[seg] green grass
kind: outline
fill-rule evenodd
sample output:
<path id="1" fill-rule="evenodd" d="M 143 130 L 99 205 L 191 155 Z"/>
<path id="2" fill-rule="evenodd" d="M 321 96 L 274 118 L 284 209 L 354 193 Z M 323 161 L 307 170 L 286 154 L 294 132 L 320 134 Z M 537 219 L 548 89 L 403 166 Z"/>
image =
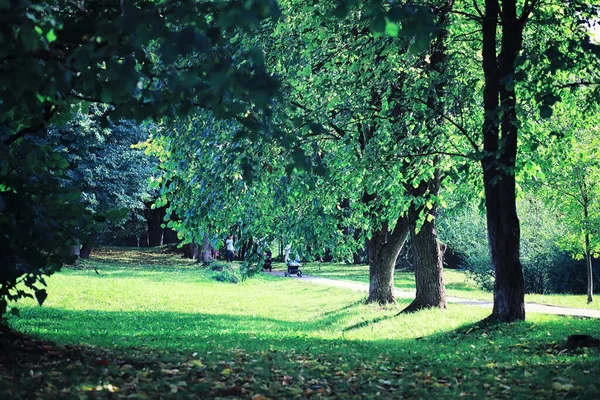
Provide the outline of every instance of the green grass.
<path id="1" fill-rule="evenodd" d="M 85 345 L 98 361 L 73 367 L 73 361 L 65 360 L 45 367 L 43 362 L 17 370 L 15 379 L 3 382 L 0 373 L 0 398 L 11 390 L 10 394 L 36 391 L 37 397 L 48 397 L 61 389 L 77 398 L 89 390 L 112 396 L 192 398 L 237 396 L 243 398 L 295 398 L 318 397 L 357 398 L 481 398 L 486 397 L 509 398 L 596 398 L 600 396 L 600 353 L 596 349 L 568 351 L 563 348 L 567 336 L 576 333 L 599 335 L 599 320 L 531 314 L 526 322 L 481 328 L 474 324 L 490 312 L 478 307 L 451 305 L 448 310 L 428 310 L 406 316 L 397 313 L 410 302 L 406 300 L 393 307 L 364 306 L 364 293 L 264 275 L 234 285 L 216 282 L 199 266 L 171 256 L 145 251 L 111 249 L 97 252 L 86 268 L 68 270 L 49 278 L 47 303 L 41 308 L 29 301 L 20 302 L 21 317 L 10 317 L 11 326 L 32 336 L 66 345 Z M 343 272 L 357 278 L 359 269 L 346 268 Z M 64 389 L 54 375 L 66 373 Z M 410 285 L 408 276 L 401 284 Z"/>
<path id="2" fill-rule="evenodd" d="M 359 265 L 328 263 L 308 263 L 301 268 L 304 274 L 363 283 L 369 283 L 369 274 L 368 265 Z M 484 300 L 493 301 L 493 293 L 479 289 L 475 283 L 470 279 L 464 271 L 445 269 L 444 274 L 447 295 L 467 299 Z M 600 310 L 600 302 L 597 300 L 591 304 L 587 304 L 587 295 L 549 294 L 526 294 L 525 298 L 526 302 L 559 306 Z M 395 287 L 404 290 L 415 290 L 414 272 L 395 271 Z M 275 264 L 274 268 L 283 269 L 283 264 Z"/>

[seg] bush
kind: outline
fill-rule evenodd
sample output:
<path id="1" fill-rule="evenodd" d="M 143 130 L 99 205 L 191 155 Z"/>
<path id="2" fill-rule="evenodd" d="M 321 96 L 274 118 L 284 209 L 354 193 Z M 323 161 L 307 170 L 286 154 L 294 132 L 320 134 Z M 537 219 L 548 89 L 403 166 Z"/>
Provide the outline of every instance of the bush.
<path id="1" fill-rule="evenodd" d="M 236 284 L 240 282 L 241 278 L 240 277 L 238 268 L 233 267 L 232 265 L 227 263 L 218 261 L 215 261 L 208 264 L 207 268 L 209 269 L 211 278 L 219 282 L 232 283 Z"/>
<path id="2" fill-rule="evenodd" d="M 530 293 L 585 293 L 586 283 L 585 264 L 581 261 L 574 260 L 567 252 L 561 251 L 557 243 L 565 233 L 565 227 L 561 225 L 556 211 L 548 207 L 540 200 L 533 196 L 528 196 L 517 203 L 521 227 L 521 250 L 520 254 L 525 282 L 525 292 Z M 458 267 L 465 269 L 470 277 L 484 290 L 493 290 L 494 274 L 490 260 L 485 217 L 482 211 L 475 206 L 470 205 L 446 214 L 441 214 L 438 220 L 438 229 L 440 237 L 459 257 L 463 264 Z"/>
<path id="3" fill-rule="evenodd" d="M 445 243 L 451 251 L 457 255 L 456 259 L 461 260 L 463 264 L 457 266 L 458 268 L 466 270 L 469 276 L 481 287 L 486 290 L 493 290 L 494 278 L 494 273 L 492 269 L 489 252 L 485 217 L 477 207 L 473 206 L 469 206 L 452 213 L 440 214 L 438 221 L 438 233 L 441 241 Z"/>

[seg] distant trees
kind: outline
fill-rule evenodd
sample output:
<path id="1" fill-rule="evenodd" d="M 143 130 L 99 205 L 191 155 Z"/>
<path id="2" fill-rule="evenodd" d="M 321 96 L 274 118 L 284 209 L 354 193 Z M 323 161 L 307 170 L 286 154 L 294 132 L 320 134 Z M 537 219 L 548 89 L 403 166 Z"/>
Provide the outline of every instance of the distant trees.
<path id="1" fill-rule="evenodd" d="M 0 240 L 2 271 L 0 275 L 0 319 L 7 309 L 7 302 L 28 295 L 16 286 L 20 281 L 33 290 L 41 305 L 45 297 L 43 276 L 57 271 L 69 257 L 66 247 L 90 240 L 92 218 L 101 219 L 79 202 L 82 194 L 73 188 L 62 186 L 69 164 L 63 155 L 53 153 L 50 145 L 38 145 L 33 137 L 42 138 L 53 128 L 61 129 L 91 102 L 107 105 L 100 117 L 101 125 L 110 121 L 117 124 L 124 119 L 140 122 L 145 120 L 185 114 L 195 107 L 207 107 L 222 116 L 244 115 L 251 109 L 265 107 L 276 90 L 276 83 L 250 55 L 233 54 L 226 49 L 231 31 L 256 27 L 265 17 L 277 17 L 277 4 L 268 1 L 232 2 L 179 2 L 175 8 L 172 3 L 100 1 L 77 3 L 62 1 L 15 0 L 1 2 L 0 7 L 0 185 L 0 224 L 3 234 Z"/>
<path id="2" fill-rule="evenodd" d="M 600 112 L 597 104 L 587 103 L 585 92 L 563 97 L 562 103 L 556 107 L 555 116 L 543 126 L 552 130 L 553 134 L 549 144 L 541 151 L 543 163 L 542 168 L 546 179 L 539 186 L 539 190 L 544 199 L 560 209 L 560 220 L 568 229 L 558 242 L 562 249 L 567 250 L 577 258 L 585 258 L 587 281 L 587 303 L 593 302 L 593 281 L 592 258 L 600 256 L 600 130 L 597 124 Z"/>
<path id="3" fill-rule="evenodd" d="M 80 112 L 68 123 L 60 128 L 50 128 L 46 136 L 42 141 L 53 147 L 54 151 L 64 157 L 69 164 L 64 180 L 66 184 L 81 191 L 80 201 L 91 215 L 107 219 L 101 225 L 97 225 L 89 234 L 93 238 L 100 236 L 105 232 L 121 228 L 130 219 L 142 221 L 145 203 L 151 200 L 151 190 L 148 182 L 153 175 L 154 163 L 142 150 L 132 147 L 148 138 L 148 130 L 152 128 L 151 124 L 141 125 L 131 121 L 123 121 L 102 127 L 100 121 L 103 112 L 102 108 L 91 106 L 87 113 Z M 80 257 L 85 258 L 89 257 L 93 244 L 88 241 L 83 241 Z"/>

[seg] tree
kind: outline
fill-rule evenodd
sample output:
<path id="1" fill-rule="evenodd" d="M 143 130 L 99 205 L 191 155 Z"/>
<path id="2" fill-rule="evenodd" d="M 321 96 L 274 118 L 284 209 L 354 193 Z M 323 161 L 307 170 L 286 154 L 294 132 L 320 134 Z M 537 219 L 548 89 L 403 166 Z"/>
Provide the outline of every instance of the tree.
<path id="1" fill-rule="evenodd" d="M 586 106 L 583 93 L 569 95 L 563 95 L 563 102 L 555 107 L 554 117 L 547 124 L 555 133 L 551 138 L 551 142 L 544 150 L 545 161 L 543 165 L 546 179 L 541 186 L 552 203 L 561 206 L 561 218 L 569 228 L 567 233 L 559 242 L 562 248 L 571 252 L 576 258 L 585 257 L 587 281 L 587 303 L 593 302 L 593 283 L 592 258 L 600 253 L 600 244 L 598 230 L 600 223 L 600 161 L 597 156 L 600 152 L 600 143 L 597 126 L 598 106 L 593 104 Z"/>
<path id="2" fill-rule="evenodd" d="M 482 62 L 485 85 L 484 89 L 483 149 L 481 164 L 483 171 L 488 233 L 492 263 L 495 269 L 494 306 L 490 319 L 505 322 L 524 319 L 524 283 L 521 263 L 519 258 L 520 230 L 515 201 L 516 192 L 515 177 L 517 162 L 519 123 L 517 95 L 516 88 L 527 71 L 535 76 L 537 72 L 576 69 L 581 64 L 572 62 L 565 54 L 567 46 L 570 53 L 577 53 L 587 46 L 587 34 L 578 23 L 597 14 L 597 8 L 588 4 L 578 2 L 565 6 L 561 4 L 543 5 L 537 0 L 527 1 L 519 8 L 516 0 L 485 0 L 483 11 L 474 3 L 482 25 Z M 562 8 L 562 18 L 569 18 L 576 23 L 570 26 L 568 34 L 560 38 L 566 47 L 551 47 L 541 58 L 550 62 L 525 63 L 529 50 L 532 60 L 539 55 L 528 48 L 531 22 L 546 21 L 556 18 L 556 8 Z M 545 74 L 540 74 L 545 78 L 538 80 L 540 91 L 535 97 L 539 99 L 541 116 L 546 117 L 551 114 L 551 106 L 561 99 L 554 94 L 554 81 Z M 525 57 L 519 56 L 524 51 Z"/>
<path id="3" fill-rule="evenodd" d="M 138 124 L 131 121 L 122 121 L 118 123 L 109 123 L 107 127 L 101 128 L 99 120 L 102 116 L 103 110 L 95 105 L 88 108 L 87 113 L 79 112 L 73 120 L 59 129 L 51 127 L 46 137 L 40 140 L 53 147 L 56 153 L 63 155 L 69 164 L 64 184 L 81 190 L 81 202 L 92 215 L 111 217 L 101 224 L 97 224 L 90 233 L 93 239 L 107 231 L 120 229 L 130 218 L 141 222 L 144 203 L 151 200 L 151 193 L 148 182 L 153 175 L 153 161 L 140 150 L 131 147 L 148 138 L 148 131 L 153 128 L 152 124 Z M 93 246 L 93 242 L 83 242 L 80 257 L 88 258 Z"/>
<path id="4" fill-rule="evenodd" d="M 91 216 L 76 201 L 80 193 L 62 188 L 60 179 L 69 165 L 63 157 L 49 154 L 48 147 L 35 144 L 34 136 L 44 137 L 51 125 L 60 129 L 76 115 L 82 102 L 107 104 L 102 120 L 116 123 L 124 118 L 139 121 L 187 113 L 194 107 L 210 108 L 220 116 L 245 116 L 250 109 L 266 108 L 277 87 L 276 81 L 264 72 L 259 58 L 247 53 L 241 54 L 229 46 L 229 36 L 234 30 L 255 28 L 263 18 L 278 16 L 277 5 L 269 0 L 244 2 L 202 2 L 184 1 L 176 4 L 140 1 L 90 1 L 84 2 L 15 0 L 0 2 L 0 118 L 2 165 L 0 169 L 0 202 L 4 210 L 0 218 L 0 225 L 6 233 L 2 238 L 2 262 L 3 274 L 0 278 L 0 317 L 6 311 L 7 299 L 15 300 L 27 294 L 15 286 L 20 278 L 34 291 L 41 305 L 46 295 L 35 284 L 60 268 L 69 257 L 60 247 L 76 244 L 74 238 L 85 241 L 90 228 Z M 38 179 L 46 179 L 47 185 L 41 188 Z M 31 237 L 34 232 L 45 241 Z"/>

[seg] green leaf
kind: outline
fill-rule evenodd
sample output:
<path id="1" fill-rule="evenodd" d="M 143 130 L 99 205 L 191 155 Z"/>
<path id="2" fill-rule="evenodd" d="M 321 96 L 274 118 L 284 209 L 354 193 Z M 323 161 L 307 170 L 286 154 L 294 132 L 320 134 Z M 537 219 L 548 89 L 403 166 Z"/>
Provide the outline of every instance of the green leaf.
<path id="1" fill-rule="evenodd" d="M 385 32 L 388 35 L 394 37 L 398 37 L 400 29 L 398 25 L 386 19 Z"/>
<path id="2" fill-rule="evenodd" d="M 49 43 L 56 41 L 57 37 L 53 29 L 50 29 L 46 35 L 46 38 Z"/>
<path id="3" fill-rule="evenodd" d="M 35 51 L 39 48 L 40 42 L 40 37 L 34 29 L 22 29 L 20 37 L 22 42 L 25 49 L 29 51 Z"/>
<path id="4" fill-rule="evenodd" d="M 302 75 L 307 76 L 311 76 L 312 72 L 312 69 L 310 65 L 308 64 L 303 68 L 302 73 Z"/>

